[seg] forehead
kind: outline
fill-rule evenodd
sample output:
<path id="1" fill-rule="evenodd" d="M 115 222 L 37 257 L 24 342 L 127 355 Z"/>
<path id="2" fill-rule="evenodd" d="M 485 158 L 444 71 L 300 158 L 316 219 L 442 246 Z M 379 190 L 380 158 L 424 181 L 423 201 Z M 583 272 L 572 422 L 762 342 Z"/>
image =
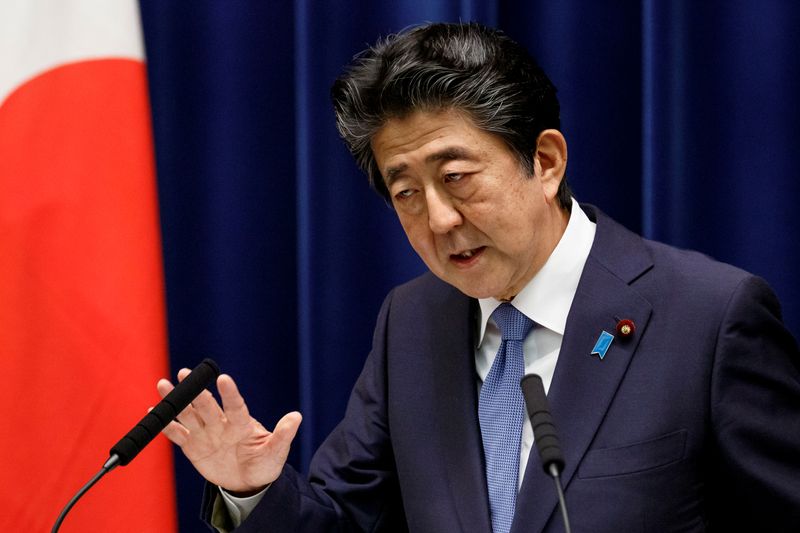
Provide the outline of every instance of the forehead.
<path id="1" fill-rule="evenodd" d="M 372 138 L 371 147 L 381 173 L 385 177 L 397 168 L 413 164 L 425 163 L 438 160 L 481 158 L 489 151 L 506 148 L 504 142 L 497 136 L 480 130 L 465 113 L 450 109 L 435 111 L 416 111 L 406 116 L 389 119 Z"/>

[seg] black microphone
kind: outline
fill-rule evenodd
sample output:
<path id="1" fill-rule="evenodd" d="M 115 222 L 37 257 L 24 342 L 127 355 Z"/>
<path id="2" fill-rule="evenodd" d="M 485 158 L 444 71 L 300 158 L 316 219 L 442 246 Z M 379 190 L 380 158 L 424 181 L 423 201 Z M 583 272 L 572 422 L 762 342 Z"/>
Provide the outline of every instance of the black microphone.
<path id="1" fill-rule="evenodd" d="M 119 458 L 115 461 L 124 467 L 149 443 L 221 373 L 218 366 L 212 359 L 206 358 L 198 365 L 165 397 L 130 431 L 111 448 L 109 462 L 114 461 L 114 456 Z"/>
<path id="2" fill-rule="evenodd" d="M 523 377 L 520 383 L 534 434 L 535 443 L 539 453 L 545 473 L 553 477 L 559 500 L 566 532 L 571 533 L 563 490 L 560 479 L 560 474 L 563 470 L 565 463 L 553 421 L 549 410 L 549 406 L 541 377 L 535 374 L 528 374 Z"/>
<path id="3" fill-rule="evenodd" d="M 219 375 L 220 369 L 213 360 L 206 358 L 144 417 L 133 429 L 111 448 L 109 458 L 98 473 L 78 491 L 62 510 L 52 528 L 50 533 L 57 533 L 67 514 L 82 496 L 102 477 L 117 466 L 126 465 L 148 444 L 184 409 Z"/>

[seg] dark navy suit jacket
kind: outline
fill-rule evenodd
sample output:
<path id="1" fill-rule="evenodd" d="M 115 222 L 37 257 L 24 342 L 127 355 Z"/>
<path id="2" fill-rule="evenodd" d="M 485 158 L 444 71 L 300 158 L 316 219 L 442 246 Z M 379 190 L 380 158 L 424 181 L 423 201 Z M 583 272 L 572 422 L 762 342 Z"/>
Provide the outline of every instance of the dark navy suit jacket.
<path id="1" fill-rule="evenodd" d="M 645 240 L 621 227 L 591 206 L 584 206 L 590 218 L 597 222 L 597 233 L 568 317 L 564 338 L 548 398 L 566 458 L 563 479 L 573 532 L 610 533 L 685 531 L 800 531 L 800 356 L 795 341 L 781 323 L 779 305 L 771 289 L 759 278 L 701 255 Z M 428 273 L 391 291 L 380 311 L 371 352 L 353 391 L 345 417 L 317 452 L 307 480 L 288 466 L 238 531 L 485 533 L 491 532 L 483 456 L 477 412 L 477 379 L 474 365 L 476 302 Z M 546 476 L 533 452 L 520 490 L 512 533 L 563 531 L 552 480 Z M 631 338 L 616 336 L 603 360 L 590 353 L 603 330 L 613 333 L 619 320 L 631 319 L 637 327 Z M 209 489 L 204 507 L 207 518 L 214 492 Z"/>

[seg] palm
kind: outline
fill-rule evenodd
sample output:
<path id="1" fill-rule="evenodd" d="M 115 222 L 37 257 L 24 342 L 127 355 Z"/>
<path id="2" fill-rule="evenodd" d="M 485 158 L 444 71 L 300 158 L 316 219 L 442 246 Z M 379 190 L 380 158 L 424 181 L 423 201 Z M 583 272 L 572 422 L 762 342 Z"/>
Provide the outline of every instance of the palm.
<path id="1" fill-rule="evenodd" d="M 211 482 L 234 492 L 243 492 L 269 483 L 278 477 L 286 457 L 281 457 L 280 451 L 276 451 L 272 433 L 268 431 L 254 419 L 250 418 L 250 422 L 244 426 L 234 426 L 229 422 L 225 423 L 223 431 L 217 434 L 204 434 L 201 438 L 191 439 L 182 448 L 186 456 L 203 476 Z"/>

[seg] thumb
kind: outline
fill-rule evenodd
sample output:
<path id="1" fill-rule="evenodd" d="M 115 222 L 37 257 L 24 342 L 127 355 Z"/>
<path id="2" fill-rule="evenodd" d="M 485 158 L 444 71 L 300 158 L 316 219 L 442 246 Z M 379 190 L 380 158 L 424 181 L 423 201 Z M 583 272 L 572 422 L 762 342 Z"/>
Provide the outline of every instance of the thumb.
<path id="1" fill-rule="evenodd" d="M 298 412 L 294 411 L 283 416 L 276 425 L 272 433 L 272 438 L 276 451 L 285 459 L 288 455 L 291 444 L 296 435 L 302 420 L 302 415 Z"/>

